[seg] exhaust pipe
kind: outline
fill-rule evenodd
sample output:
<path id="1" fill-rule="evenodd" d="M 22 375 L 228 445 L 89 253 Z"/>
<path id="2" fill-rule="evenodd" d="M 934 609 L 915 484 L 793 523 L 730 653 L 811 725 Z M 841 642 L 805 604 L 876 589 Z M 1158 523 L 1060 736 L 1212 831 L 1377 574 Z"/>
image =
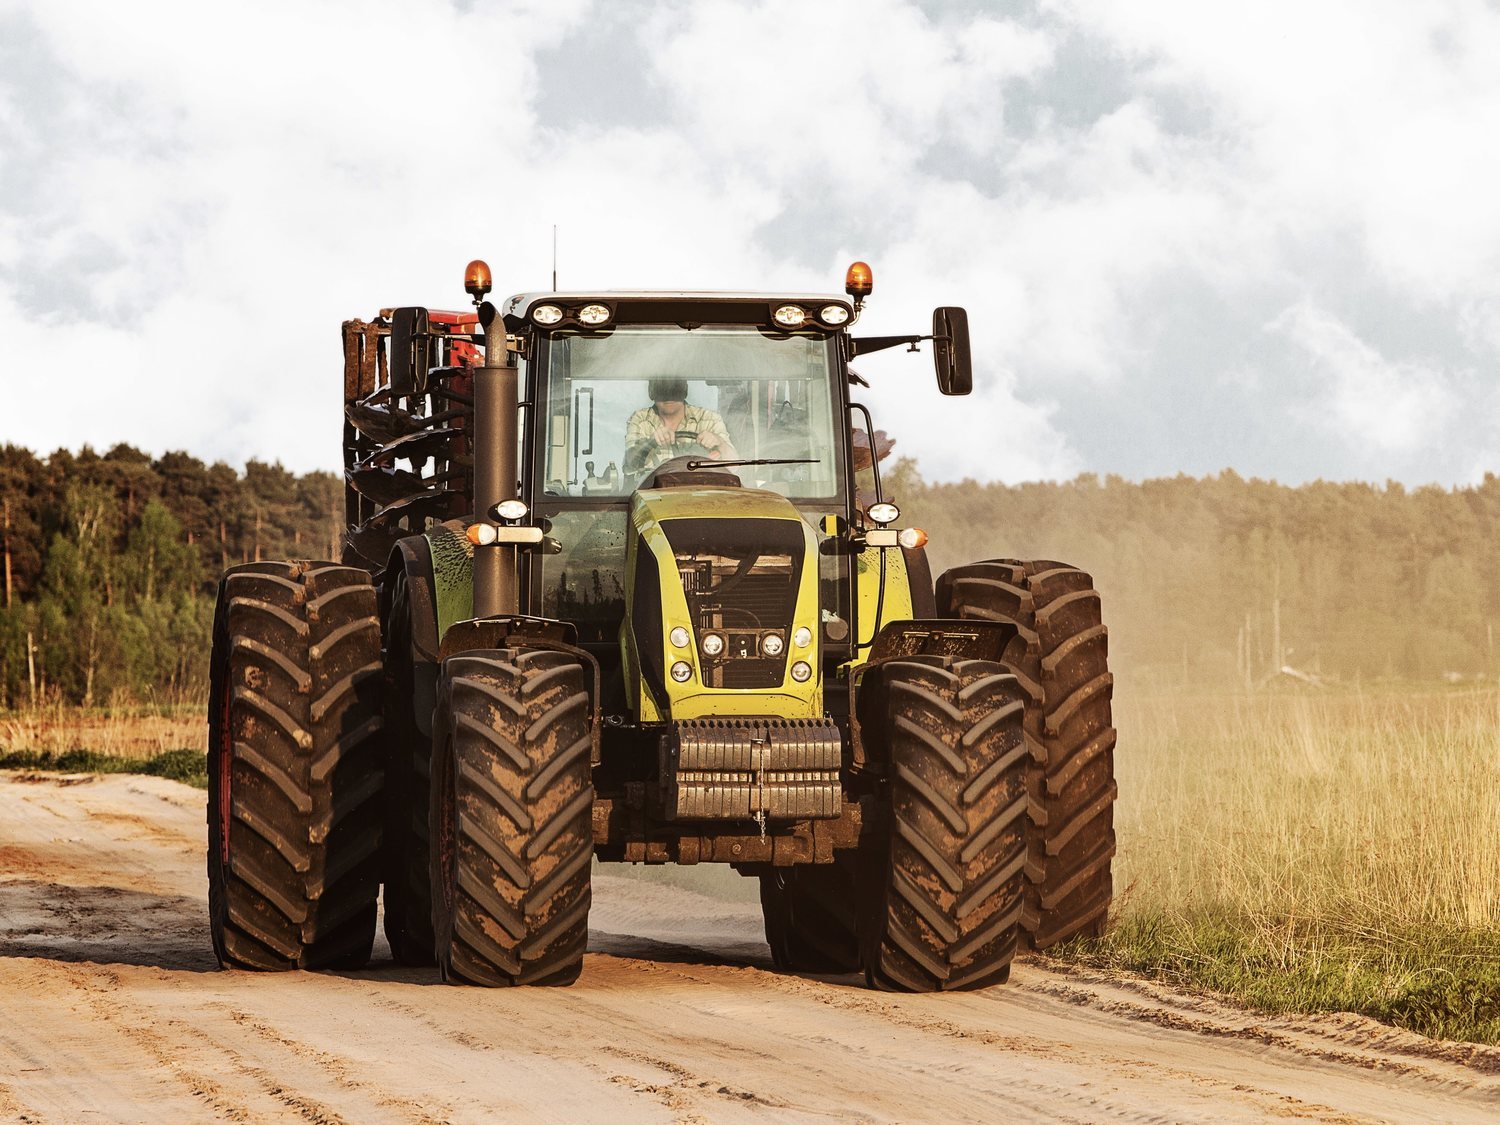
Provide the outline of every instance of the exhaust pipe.
<path id="1" fill-rule="evenodd" d="M 473 372 L 474 423 L 471 446 L 474 463 L 474 519 L 491 522 L 490 511 L 497 502 L 517 497 L 518 431 L 518 372 L 507 346 L 504 320 L 487 300 L 480 305 L 479 318 L 486 332 L 485 364 Z M 519 607 L 517 548 L 512 545 L 476 545 L 473 559 L 473 614 L 477 618 L 518 613 Z"/>

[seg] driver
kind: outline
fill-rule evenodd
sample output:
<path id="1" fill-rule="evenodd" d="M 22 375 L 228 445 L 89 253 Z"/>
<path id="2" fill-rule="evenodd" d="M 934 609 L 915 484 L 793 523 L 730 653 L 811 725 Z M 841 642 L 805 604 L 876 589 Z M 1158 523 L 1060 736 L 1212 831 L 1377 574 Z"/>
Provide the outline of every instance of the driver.
<path id="1" fill-rule="evenodd" d="M 660 377 L 649 380 L 648 391 L 654 405 L 636 410 L 627 421 L 625 439 L 626 451 L 624 472 L 637 473 L 653 469 L 676 456 L 689 455 L 700 449 L 714 460 L 734 458 L 736 454 L 723 419 L 716 411 L 687 403 L 687 380 L 679 378 Z"/>

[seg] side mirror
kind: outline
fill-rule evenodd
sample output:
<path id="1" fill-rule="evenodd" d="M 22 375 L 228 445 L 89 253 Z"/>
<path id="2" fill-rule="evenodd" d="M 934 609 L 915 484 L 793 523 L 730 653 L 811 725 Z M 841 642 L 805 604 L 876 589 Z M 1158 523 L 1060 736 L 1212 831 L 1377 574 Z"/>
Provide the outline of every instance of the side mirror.
<path id="1" fill-rule="evenodd" d="M 966 395 L 972 391 L 972 367 L 967 316 L 964 307 L 945 307 L 935 309 L 933 315 L 933 351 L 937 382 L 942 394 L 951 396 Z"/>

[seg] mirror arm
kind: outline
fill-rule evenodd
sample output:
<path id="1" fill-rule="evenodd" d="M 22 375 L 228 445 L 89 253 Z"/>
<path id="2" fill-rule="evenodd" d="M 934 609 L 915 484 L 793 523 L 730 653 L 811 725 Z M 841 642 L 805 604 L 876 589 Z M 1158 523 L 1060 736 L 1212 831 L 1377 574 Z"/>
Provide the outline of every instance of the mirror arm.
<path id="1" fill-rule="evenodd" d="M 861 337 L 851 338 L 852 351 L 850 357 L 856 357 L 902 345 L 909 345 L 909 350 L 915 351 L 918 343 L 925 340 L 932 340 L 932 336 L 913 335 L 905 336 Z"/>

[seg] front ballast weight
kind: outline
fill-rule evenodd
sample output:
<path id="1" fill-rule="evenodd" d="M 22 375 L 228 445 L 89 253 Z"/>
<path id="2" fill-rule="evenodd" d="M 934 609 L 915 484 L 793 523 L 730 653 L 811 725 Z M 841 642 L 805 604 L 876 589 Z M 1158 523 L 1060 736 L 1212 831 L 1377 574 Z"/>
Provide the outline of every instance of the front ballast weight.
<path id="1" fill-rule="evenodd" d="M 700 718 L 671 722 L 659 741 L 664 814 L 668 820 L 755 820 L 763 829 L 768 820 L 828 819 L 840 817 L 842 798 L 841 772 L 843 740 L 838 727 L 829 720 L 769 718 Z"/>

